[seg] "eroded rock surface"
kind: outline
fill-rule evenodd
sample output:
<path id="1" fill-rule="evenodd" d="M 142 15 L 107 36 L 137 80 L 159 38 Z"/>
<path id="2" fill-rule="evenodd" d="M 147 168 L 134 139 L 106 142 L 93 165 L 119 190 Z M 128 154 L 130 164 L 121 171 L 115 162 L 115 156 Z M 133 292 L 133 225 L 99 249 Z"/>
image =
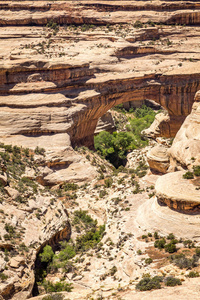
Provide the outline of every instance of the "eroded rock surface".
<path id="1" fill-rule="evenodd" d="M 155 262 L 151 265 L 146 265 L 145 260 L 149 255 L 148 248 L 153 246 L 154 240 L 149 240 L 147 244 L 140 238 L 144 233 L 158 231 L 162 235 L 172 232 L 179 237 L 199 239 L 199 216 L 182 214 L 169 208 L 181 210 L 194 210 L 199 204 L 199 191 L 194 183 L 182 178 L 183 172 L 170 173 L 159 178 L 156 184 L 159 200 L 169 206 L 161 206 L 153 195 L 157 174 L 134 179 L 130 174 L 119 173 L 104 196 L 100 193 L 105 189 L 104 183 L 96 181 L 97 171 L 105 162 L 94 166 L 71 147 L 78 145 L 93 146 L 93 136 L 99 119 L 114 105 L 134 100 L 153 99 L 170 113 L 157 119 L 149 133 L 154 138 L 160 135 L 174 136 L 191 110 L 196 92 L 200 87 L 199 26 L 200 22 L 199 3 L 131 1 L 93 2 L 82 1 L 76 2 L 19 2 L 2 1 L 0 5 L 0 49 L 1 56 L 0 75 L 0 142 L 30 148 L 32 152 L 37 147 L 45 148 L 45 156 L 40 154 L 33 156 L 39 168 L 27 168 L 24 173 L 25 181 L 29 178 L 50 186 L 58 184 L 57 189 L 65 181 L 88 182 L 88 186 L 83 186 L 71 200 L 69 195 L 59 199 L 59 194 L 52 198 L 44 187 L 40 186 L 40 190 L 36 197 L 30 187 L 25 191 L 22 199 L 11 189 L 15 189 L 14 183 L 8 187 L 8 179 L 3 168 L 0 180 L 7 191 L 1 204 L 1 227 L 2 239 L 0 247 L 11 252 L 13 257 L 7 257 L 6 251 L 2 251 L 0 259 L 0 268 L 9 277 L 1 283 L 1 296 L 21 300 L 30 297 L 34 281 L 33 267 L 37 252 L 47 243 L 53 245 L 63 239 L 68 239 L 70 232 L 66 208 L 72 213 L 78 208 L 86 210 L 97 219 L 99 224 L 106 223 L 106 233 L 102 241 L 105 246 L 99 250 L 99 256 L 93 249 L 84 255 L 85 261 L 78 264 L 79 274 L 68 274 L 67 282 L 73 282 L 75 289 L 71 299 L 80 299 L 80 294 L 87 299 L 96 291 L 106 297 L 114 297 L 113 292 L 119 293 L 120 287 L 133 289 L 144 272 L 154 275 L 161 271 L 187 279 L 176 267 L 162 265 L 162 269 Z M 199 96 L 197 94 L 192 113 L 185 121 L 172 146 L 171 155 L 177 164 L 188 167 L 199 163 L 198 129 L 199 111 Z M 147 149 L 129 154 L 128 167 L 135 168 L 145 161 Z M 14 227 L 17 235 L 14 241 L 7 241 L 9 228 L 6 224 Z M 53 282 L 62 278 L 63 273 L 47 276 Z M 106 275 L 115 264 L 117 266 L 116 277 Z M 142 297 L 134 292 L 134 297 Z M 132 299 L 131 293 L 125 297 Z M 16 248 L 21 244 L 22 249 Z M 92 155 L 88 154 L 90 161 Z"/>
<path id="2" fill-rule="evenodd" d="M 167 171 L 169 167 L 169 159 L 168 150 L 169 148 L 161 144 L 158 144 L 158 145 L 152 148 L 147 154 L 147 160 L 149 165 L 152 172 L 156 173 L 156 172 L 165 174 Z"/>
<path id="3" fill-rule="evenodd" d="M 199 91 L 195 97 L 195 102 L 193 105 L 191 114 L 187 117 L 177 134 L 173 142 L 172 146 L 170 150 L 171 160 L 171 166 L 173 167 L 179 165 L 183 167 L 192 168 L 193 165 L 200 165 L 200 112 Z"/>
<path id="4" fill-rule="evenodd" d="M 0 48 L 2 55 L 0 97 L 1 113 L 0 133 L 2 141 L 13 135 L 19 137 L 19 142 L 31 144 L 32 137 L 45 136 L 48 145 L 56 135 L 58 143 L 63 143 L 62 134 L 68 134 L 73 145 L 92 145 L 94 132 L 98 121 L 112 106 L 124 102 L 135 100 L 151 99 L 162 105 L 169 112 L 170 118 L 162 128 L 161 133 L 167 136 L 174 136 L 191 109 L 195 92 L 200 88 L 198 41 L 199 35 L 199 28 L 194 26 L 199 24 L 199 15 L 197 3 L 158 2 L 154 3 L 127 1 L 129 2 L 84 2 L 32 2 L 20 3 L 5 1 L 0 3 L 1 15 L 0 22 L 3 26 L 0 30 L 1 41 Z M 178 26 L 172 27 L 168 24 L 185 24 L 191 27 Z M 69 145 L 67 140 L 65 145 Z"/>
<path id="5" fill-rule="evenodd" d="M 196 182 L 193 180 L 184 179 L 183 176 L 186 173 L 183 171 L 178 171 L 180 172 L 175 172 L 164 175 L 159 178 L 156 183 L 155 187 L 158 200 L 170 207 L 170 208 L 181 211 L 190 211 L 188 210 L 194 211 L 197 207 L 199 210 L 200 201 L 200 197 L 198 179 Z"/>
<path id="6" fill-rule="evenodd" d="M 61 202 L 50 204 L 51 196 L 38 196 L 34 199 L 30 199 L 26 204 L 16 205 L 17 201 L 13 203 L 10 197 L 8 197 L 0 204 L 1 214 L 1 222 L 0 229 L 2 240 L 0 245 L 1 249 L 12 249 L 10 256 L 6 256 L 6 252 L 3 256 L 1 251 L 1 270 L 8 278 L 2 281 L 0 285 L 0 294 L 6 299 L 26 299 L 31 294 L 35 279 L 34 272 L 34 264 L 38 251 L 47 243 L 53 246 L 62 240 L 69 239 L 71 231 L 66 211 Z M 6 225 L 14 227 L 15 237 L 13 237 L 13 241 L 8 241 L 8 233 Z M 5 262 L 8 261 L 7 268 Z"/>

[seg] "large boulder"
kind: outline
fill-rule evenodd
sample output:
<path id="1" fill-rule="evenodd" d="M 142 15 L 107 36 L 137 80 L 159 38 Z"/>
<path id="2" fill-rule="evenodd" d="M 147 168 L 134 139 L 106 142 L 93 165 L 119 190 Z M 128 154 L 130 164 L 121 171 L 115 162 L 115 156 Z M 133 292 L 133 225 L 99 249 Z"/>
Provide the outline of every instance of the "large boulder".
<path id="1" fill-rule="evenodd" d="M 152 148 L 147 154 L 147 160 L 149 165 L 152 172 L 153 173 L 161 173 L 165 174 L 166 173 L 168 168 L 169 168 L 169 162 L 168 147 L 165 146 L 161 144 L 158 144 L 158 145 Z"/>

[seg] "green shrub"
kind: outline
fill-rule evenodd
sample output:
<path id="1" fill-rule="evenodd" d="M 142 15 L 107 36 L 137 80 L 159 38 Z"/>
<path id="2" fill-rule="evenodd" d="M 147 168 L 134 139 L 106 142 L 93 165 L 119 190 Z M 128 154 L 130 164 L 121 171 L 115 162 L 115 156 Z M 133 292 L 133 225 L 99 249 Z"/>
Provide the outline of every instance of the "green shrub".
<path id="1" fill-rule="evenodd" d="M 44 281 L 43 285 L 45 289 L 45 290 L 47 293 L 52 292 L 59 292 L 64 291 L 71 292 L 73 288 L 71 283 L 66 283 L 61 281 L 54 284 L 52 282 L 48 281 Z"/>
<path id="2" fill-rule="evenodd" d="M 106 187 L 107 188 L 111 187 L 113 182 L 112 178 L 111 177 L 107 179 L 106 178 L 104 182 Z"/>
<path id="3" fill-rule="evenodd" d="M 100 154 L 113 164 L 116 168 L 117 168 L 124 163 L 123 162 L 126 158 L 127 151 L 132 148 L 131 147 L 131 143 L 133 139 L 129 133 L 125 132 L 118 132 L 120 133 L 115 132 L 112 134 L 108 133 L 110 132 L 103 131 L 94 137 L 94 145 L 96 150 L 100 152 Z"/>
<path id="4" fill-rule="evenodd" d="M 7 281 L 5 280 L 9 277 L 7 275 L 2 272 L 0 272 L 0 279 L 3 281 L 1 282 Z"/>
<path id="5" fill-rule="evenodd" d="M 29 248 L 23 243 L 22 242 L 19 246 L 19 250 L 22 251 L 24 251 L 29 252 Z"/>
<path id="6" fill-rule="evenodd" d="M 166 242 L 167 241 L 163 238 L 159 240 L 156 240 L 154 243 L 154 247 L 159 249 L 161 249 L 159 250 L 164 249 Z"/>
<path id="7" fill-rule="evenodd" d="M 58 256 L 57 256 L 60 261 L 66 261 L 72 258 L 76 255 L 76 253 L 73 246 L 66 242 L 61 242 L 62 247 L 63 249 L 59 252 Z"/>
<path id="8" fill-rule="evenodd" d="M 52 261 L 54 254 L 54 253 L 51 246 L 50 245 L 46 245 L 43 249 L 43 252 L 39 254 L 39 256 L 41 260 L 41 262 L 43 262 L 48 263 Z"/>
<path id="9" fill-rule="evenodd" d="M 199 277 L 199 272 L 191 271 L 190 271 L 188 275 L 189 278 L 192 278 Z"/>
<path id="10" fill-rule="evenodd" d="M 80 223 L 84 224 L 85 227 L 88 228 L 96 227 L 97 223 L 97 221 L 92 219 L 87 213 L 87 211 L 81 210 L 82 209 L 74 211 L 74 218 L 73 222 L 74 226 L 76 224 L 80 224 Z"/>
<path id="11" fill-rule="evenodd" d="M 175 239 L 175 237 L 173 233 L 171 233 L 167 236 L 168 237 L 166 238 L 171 240 Z"/>
<path id="12" fill-rule="evenodd" d="M 3 236 L 5 240 L 8 240 L 12 237 L 8 234 L 4 234 L 4 236 Z"/>
<path id="13" fill-rule="evenodd" d="M 15 229 L 13 226 L 8 224 L 7 222 L 4 227 L 4 229 L 8 232 L 10 236 L 13 236 L 14 235 L 16 230 Z"/>
<path id="14" fill-rule="evenodd" d="M 45 149 L 43 148 L 41 148 L 37 146 L 34 151 L 36 155 L 37 154 L 40 155 L 44 155 L 45 153 Z"/>
<path id="15" fill-rule="evenodd" d="M 168 278 L 167 276 L 164 280 L 165 285 L 167 286 L 171 286 L 174 287 L 172 286 L 182 285 L 181 281 L 180 280 L 180 279 L 170 276 Z"/>
<path id="16" fill-rule="evenodd" d="M 7 152 L 12 153 L 13 150 L 12 145 L 4 145 L 4 148 Z"/>
<path id="17" fill-rule="evenodd" d="M 154 232 L 154 237 L 155 239 L 159 239 L 159 237 L 158 232 Z"/>
<path id="18" fill-rule="evenodd" d="M 194 247 L 194 244 L 192 240 L 186 240 L 184 241 L 183 242 L 184 246 L 190 248 Z"/>
<path id="19" fill-rule="evenodd" d="M 149 265 L 150 264 L 154 261 L 150 258 L 146 258 L 145 260 L 145 264 Z"/>
<path id="20" fill-rule="evenodd" d="M 107 194 L 106 190 L 101 190 L 99 193 L 99 197 L 102 198 L 107 195 Z"/>
<path id="21" fill-rule="evenodd" d="M 183 173 L 183 178 L 186 179 L 193 179 L 194 177 L 193 173 L 189 171 L 187 172 L 184 174 Z"/>
<path id="22" fill-rule="evenodd" d="M 155 289 L 160 289 L 161 287 L 160 282 L 163 280 L 162 277 L 156 276 L 152 278 L 148 277 L 146 277 L 140 280 L 138 284 L 136 286 L 136 290 L 145 291 Z"/>
<path id="23" fill-rule="evenodd" d="M 173 255 L 170 257 L 173 263 L 181 269 L 186 268 L 186 269 L 190 269 L 197 266 L 197 265 L 199 258 L 195 255 L 194 254 L 192 258 L 187 258 L 182 252 L 181 254 Z"/>
<path id="24" fill-rule="evenodd" d="M 200 248 L 197 247 L 195 250 L 197 256 L 200 257 Z"/>
<path id="25" fill-rule="evenodd" d="M 62 186 L 62 187 L 64 190 L 65 191 L 69 191 L 73 190 L 74 191 L 78 189 L 79 187 L 77 184 L 73 183 L 64 183 Z"/>
<path id="26" fill-rule="evenodd" d="M 195 166 L 193 167 L 194 171 L 194 175 L 196 176 L 200 176 L 200 166 Z"/>
<path id="27" fill-rule="evenodd" d="M 177 251 L 176 244 L 173 240 L 172 241 L 164 246 L 166 252 L 173 253 Z"/>
<path id="28" fill-rule="evenodd" d="M 109 272 L 111 276 L 115 276 L 114 275 L 117 271 L 117 267 L 115 266 L 113 266 L 110 270 L 110 272 Z"/>
<path id="29" fill-rule="evenodd" d="M 148 236 L 146 235 L 142 235 L 142 239 L 146 239 Z"/>
<path id="30" fill-rule="evenodd" d="M 99 226 L 99 229 L 94 228 L 82 235 L 77 237 L 76 239 L 76 243 L 75 250 L 81 252 L 87 251 L 88 250 L 97 246 L 97 245 L 100 241 L 102 237 L 105 230 L 105 226 L 103 225 L 104 226 Z"/>
<path id="31" fill-rule="evenodd" d="M 147 24 L 148 24 L 153 27 L 155 27 L 155 23 L 153 21 L 149 20 L 148 20 Z"/>
<path id="32" fill-rule="evenodd" d="M 142 22 L 138 20 L 136 21 L 135 22 L 133 26 L 136 28 L 143 28 L 143 23 L 140 23 Z"/>

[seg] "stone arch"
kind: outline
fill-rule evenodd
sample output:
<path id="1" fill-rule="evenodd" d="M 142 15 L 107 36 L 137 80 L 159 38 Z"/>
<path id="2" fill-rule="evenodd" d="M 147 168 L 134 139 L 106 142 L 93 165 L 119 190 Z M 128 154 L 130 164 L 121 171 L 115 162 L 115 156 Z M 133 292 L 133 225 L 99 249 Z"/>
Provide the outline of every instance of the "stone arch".
<path id="1" fill-rule="evenodd" d="M 186 116 L 190 113 L 194 99 L 195 92 L 200 88 L 199 79 L 197 76 L 172 75 L 168 76 L 158 75 L 149 75 L 138 78 L 124 79 L 121 80 L 104 82 L 103 86 L 95 86 L 94 96 L 86 97 L 82 102 L 84 108 L 81 113 L 77 117 L 75 122 L 68 132 L 69 132 L 73 146 L 78 145 L 85 145 L 89 147 L 93 145 L 93 138 L 95 129 L 99 118 L 103 116 L 109 109 L 116 105 L 130 101 L 147 99 L 151 99 L 158 103 L 168 111 L 171 120 L 162 126 L 162 135 L 168 137 L 174 137 L 182 124 Z"/>

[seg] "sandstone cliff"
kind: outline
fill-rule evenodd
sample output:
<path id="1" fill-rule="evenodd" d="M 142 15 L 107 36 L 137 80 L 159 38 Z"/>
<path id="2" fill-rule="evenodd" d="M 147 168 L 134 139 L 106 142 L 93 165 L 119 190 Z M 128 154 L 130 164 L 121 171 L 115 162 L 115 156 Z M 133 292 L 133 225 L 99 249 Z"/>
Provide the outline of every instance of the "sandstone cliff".
<path id="1" fill-rule="evenodd" d="M 198 3 L 187 3 L 183 5 L 175 2 L 163 2 L 153 3 L 128 1 L 123 3 L 119 2 L 82 2 L 78 3 L 70 2 L 65 3 L 61 2 L 52 3 L 46 2 L 39 2 L 13 3 L 4 1 L 0 3 L 1 14 L 0 23 L 5 26 L 0 28 L 2 60 L 0 70 L 1 115 L 0 134 L 2 140 L 12 141 L 15 135 L 20 143 L 31 143 L 32 135 L 39 146 L 39 136 L 45 136 L 45 144 L 55 139 L 63 144 L 63 133 L 69 135 L 73 146 L 85 144 L 92 147 L 94 133 L 99 119 L 113 106 L 122 102 L 145 99 L 152 99 L 161 104 L 169 113 L 170 121 L 162 125 L 161 134 L 168 136 L 174 136 L 191 109 L 195 92 L 200 88 L 199 83 L 200 78 L 198 64 L 199 55 L 196 50 L 199 33 L 198 28 L 185 27 L 181 26 L 171 27 L 167 24 L 184 24 L 193 25 L 198 24 Z M 70 144 L 66 135 L 66 145 Z M 14 39 L 17 31 L 18 40 Z M 163 23 L 162 27 L 155 23 Z"/>
<path id="2" fill-rule="evenodd" d="M 171 160 L 171 167 L 179 165 L 183 167 L 192 168 L 192 166 L 200 164 L 200 125 L 199 121 L 200 117 L 200 113 L 199 92 L 195 96 L 195 101 L 193 105 L 191 114 L 187 117 L 177 134 L 173 142 L 173 144 L 170 150 Z"/>

